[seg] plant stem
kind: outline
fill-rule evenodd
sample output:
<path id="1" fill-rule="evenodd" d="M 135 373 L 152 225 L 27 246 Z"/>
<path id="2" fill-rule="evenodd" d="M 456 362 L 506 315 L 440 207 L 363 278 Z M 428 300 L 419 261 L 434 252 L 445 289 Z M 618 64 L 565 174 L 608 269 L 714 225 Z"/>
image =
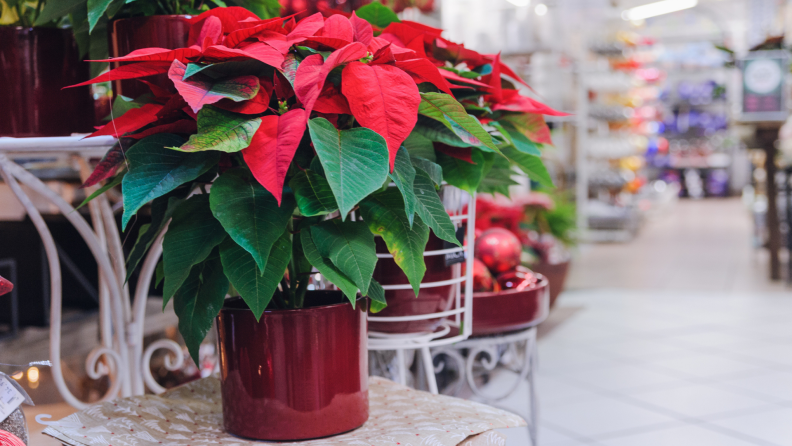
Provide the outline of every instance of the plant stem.
<path id="1" fill-rule="evenodd" d="M 16 8 L 20 23 L 22 27 L 26 28 L 30 27 L 30 25 L 27 21 L 27 19 L 23 13 L 21 2 L 16 5 Z"/>
<path id="2" fill-rule="evenodd" d="M 38 0 L 33 19 L 34 24 L 37 19 L 38 19 L 41 9 L 43 5 L 44 0 Z"/>

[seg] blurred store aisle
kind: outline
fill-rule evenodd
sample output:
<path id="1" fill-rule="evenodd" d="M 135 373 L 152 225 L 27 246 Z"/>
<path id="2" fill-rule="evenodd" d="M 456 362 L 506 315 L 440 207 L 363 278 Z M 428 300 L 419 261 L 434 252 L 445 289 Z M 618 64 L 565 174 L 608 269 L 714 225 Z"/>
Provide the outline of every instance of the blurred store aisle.
<path id="1" fill-rule="evenodd" d="M 636 239 L 627 243 L 582 245 L 572 267 L 568 289 L 584 290 L 605 288 L 723 292 L 730 293 L 768 291 L 784 291 L 783 285 L 771 285 L 768 279 L 767 257 L 765 252 L 752 248 L 753 221 L 739 198 L 730 199 L 683 200 L 670 207 L 668 212 L 645 224 Z"/>
<path id="2" fill-rule="evenodd" d="M 598 445 L 603 446 L 687 446 L 792 445 L 792 328 L 788 316 L 792 311 L 792 294 L 781 285 L 768 285 L 764 256 L 750 248 L 751 219 L 738 200 L 682 201 L 669 215 L 648 224 L 636 240 L 627 244 L 582 246 L 571 280 L 572 289 L 563 295 L 549 322 L 558 324 L 539 340 L 540 446 Z M 506 403 L 516 410 L 525 411 L 525 388 Z M 523 432 L 511 430 L 508 446 L 530 444 Z"/>

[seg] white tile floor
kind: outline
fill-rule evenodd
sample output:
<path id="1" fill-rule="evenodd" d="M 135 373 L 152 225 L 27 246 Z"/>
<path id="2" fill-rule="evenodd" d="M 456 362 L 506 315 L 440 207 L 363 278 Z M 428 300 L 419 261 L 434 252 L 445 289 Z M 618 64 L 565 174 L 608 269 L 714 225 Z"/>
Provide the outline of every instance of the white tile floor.
<path id="1" fill-rule="evenodd" d="M 573 315 L 540 339 L 537 378 L 540 407 L 539 446 L 742 446 L 747 445 L 792 446 L 792 294 L 782 285 L 767 282 L 763 254 L 750 248 L 751 222 L 737 200 L 682 202 L 663 221 L 649 222 L 639 238 L 629 244 L 582 246 L 570 283 L 572 289 L 563 294 L 558 305 Z M 503 405 L 525 414 L 527 390 L 523 387 Z M 525 431 L 506 429 L 509 446 L 530 445 Z"/>

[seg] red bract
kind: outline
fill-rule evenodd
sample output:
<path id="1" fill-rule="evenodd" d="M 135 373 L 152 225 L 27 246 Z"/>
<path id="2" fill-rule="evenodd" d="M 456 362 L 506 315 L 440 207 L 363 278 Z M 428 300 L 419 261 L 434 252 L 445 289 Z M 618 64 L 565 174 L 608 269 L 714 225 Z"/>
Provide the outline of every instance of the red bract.
<path id="1" fill-rule="evenodd" d="M 251 141 L 250 146 L 242 150 L 245 161 L 258 182 L 272 193 L 280 205 L 282 196 L 283 186 L 287 171 L 302 138 L 306 125 L 305 111 L 301 109 L 296 109 L 279 116 L 272 115 L 263 117 L 261 125 Z"/>
<path id="2" fill-rule="evenodd" d="M 371 25 L 366 21 L 360 18 L 359 18 L 354 12 L 350 18 L 350 22 L 353 28 L 355 41 L 359 42 L 367 46 L 368 46 L 373 38 L 373 29 Z"/>
<path id="3" fill-rule="evenodd" d="M 157 104 L 147 104 L 139 108 L 135 108 L 128 111 L 120 117 L 116 117 L 109 123 L 87 137 L 87 138 L 105 135 L 110 135 L 118 137 L 122 136 L 126 133 L 136 130 L 154 122 L 158 119 L 157 112 L 162 109 L 162 106 Z"/>
<path id="4" fill-rule="evenodd" d="M 392 171 L 399 147 L 413 129 L 417 121 L 418 108 L 421 100 L 417 86 L 410 76 L 403 71 L 391 65 L 367 65 L 360 62 L 350 62 L 344 70 L 342 80 L 342 92 L 349 102 L 350 109 L 361 125 L 375 131 L 384 137 L 387 143 L 390 156 L 390 166 Z"/>
<path id="5" fill-rule="evenodd" d="M 465 142 L 474 125 L 505 120 L 535 143 L 550 144 L 549 130 L 541 115 L 566 115 L 503 85 L 504 75 L 527 86 L 515 73 L 500 61 L 500 55 L 483 55 L 441 37 L 442 30 L 409 21 L 393 22 L 381 31 L 355 14 L 335 14 L 329 9 L 295 22 L 293 17 L 262 20 L 243 8 L 215 8 L 192 19 L 187 49 L 145 48 L 112 60 L 123 65 L 78 86 L 113 80 L 141 78 L 168 72 L 170 82 L 164 86 L 146 82 L 154 96 L 138 100 L 149 103 L 131 110 L 89 136 L 112 135 L 136 139 L 159 133 L 195 134 L 200 129 L 201 150 L 240 151 L 256 179 L 280 201 L 287 172 L 310 119 L 323 116 L 341 131 L 360 126 L 373 130 L 384 138 L 389 152 L 389 166 L 392 171 L 397 152 L 416 125 L 422 100 L 427 99 L 425 118 L 439 120 Z M 472 147 L 453 147 L 434 141 L 436 151 L 473 163 Z M 90 179 L 92 183 L 109 177 L 118 165 L 111 156 Z M 454 91 L 466 93 L 463 102 L 454 101 Z M 472 112 L 474 123 L 465 116 Z"/>
<path id="6" fill-rule="evenodd" d="M 333 15 L 325 20 L 323 28 L 321 32 L 321 36 L 338 39 L 349 42 L 352 42 L 354 38 L 354 31 L 350 20 L 340 15 Z"/>
<path id="7" fill-rule="evenodd" d="M 150 61 L 131 65 L 124 65 L 118 68 L 109 71 L 88 81 L 78 84 L 63 88 L 70 88 L 117 80 L 132 79 L 166 73 L 170 67 L 170 63 L 166 61 Z"/>
<path id="8" fill-rule="evenodd" d="M 302 62 L 297 70 L 294 84 L 295 88 L 295 93 L 302 103 L 308 115 L 309 115 L 313 107 L 321 92 L 328 74 L 335 68 L 345 63 L 359 59 L 366 56 L 366 49 L 361 43 L 352 43 L 347 46 L 333 53 L 324 62 L 321 55 L 313 55 L 308 57 Z"/>
<path id="9" fill-rule="evenodd" d="M 519 95 L 518 90 L 503 90 L 502 95 L 503 101 L 495 104 L 491 107 L 495 112 L 500 110 L 536 114 L 556 116 L 568 116 L 569 114 L 555 110 L 544 104 L 529 97 Z"/>
<path id="10" fill-rule="evenodd" d="M 134 62 L 157 61 L 165 61 L 170 62 L 174 60 L 178 60 L 185 63 L 201 56 L 201 49 L 194 47 L 171 50 L 162 48 L 150 48 L 135 50 L 126 56 L 102 60 L 93 60 L 90 62 Z"/>

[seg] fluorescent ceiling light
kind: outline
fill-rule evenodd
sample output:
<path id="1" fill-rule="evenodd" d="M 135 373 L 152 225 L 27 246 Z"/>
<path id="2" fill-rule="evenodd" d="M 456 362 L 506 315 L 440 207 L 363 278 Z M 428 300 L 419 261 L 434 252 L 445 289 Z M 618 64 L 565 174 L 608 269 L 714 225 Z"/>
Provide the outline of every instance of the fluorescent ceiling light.
<path id="1" fill-rule="evenodd" d="M 535 13 L 540 16 L 545 16 L 543 15 L 547 14 L 548 10 L 547 6 L 541 3 L 536 5 L 535 9 Z"/>
<path id="2" fill-rule="evenodd" d="M 532 0 L 506 0 L 510 3 L 518 7 L 526 7 L 530 5 L 531 1 Z"/>
<path id="3" fill-rule="evenodd" d="M 698 3 L 698 0 L 664 0 L 657 2 L 648 4 L 628 9 L 622 12 L 622 19 L 630 21 L 635 21 L 670 13 L 695 7 Z"/>

